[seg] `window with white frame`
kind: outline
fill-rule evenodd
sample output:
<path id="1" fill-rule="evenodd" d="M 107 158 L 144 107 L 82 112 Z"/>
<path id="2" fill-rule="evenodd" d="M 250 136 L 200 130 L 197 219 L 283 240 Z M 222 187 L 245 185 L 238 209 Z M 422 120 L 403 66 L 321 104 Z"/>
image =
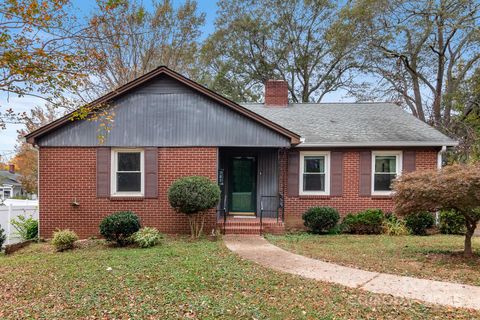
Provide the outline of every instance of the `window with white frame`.
<path id="1" fill-rule="evenodd" d="M 143 196 L 144 192 L 144 154 L 142 149 L 112 149 L 112 179 L 111 187 L 112 195 L 121 196 Z"/>
<path id="2" fill-rule="evenodd" d="M 401 174 L 402 156 L 401 151 L 380 151 L 372 153 L 372 194 L 385 195 L 390 195 L 392 190 L 391 186 L 394 179 Z"/>
<path id="3" fill-rule="evenodd" d="M 329 152 L 309 152 L 300 152 L 300 179 L 299 183 L 300 191 L 299 189 L 301 195 L 328 195 L 330 186 L 330 177 L 329 173 L 330 167 L 330 156 Z"/>

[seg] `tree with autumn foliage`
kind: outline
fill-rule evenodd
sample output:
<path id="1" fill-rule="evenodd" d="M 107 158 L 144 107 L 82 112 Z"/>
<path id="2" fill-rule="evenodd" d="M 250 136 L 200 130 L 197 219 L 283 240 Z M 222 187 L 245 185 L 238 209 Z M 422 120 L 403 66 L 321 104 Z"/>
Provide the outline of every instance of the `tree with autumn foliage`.
<path id="1" fill-rule="evenodd" d="M 480 163 L 466 165 L 464 164 L 456 164 L 447 166 L 439 170 L 430 170 L 418 171 L 403 175 L 396 180 L 393 185 L 395 193 L 394 199 L 396 213 L 403 215 L 407 215 L 418 212 L 427 211 L 449 210 L 465 217 L 466 231 L 464 253 L 465 257 L 471 257 L 473 253 L 471 240 L 480 218 Z"/>
<path id="2" fill-rule="evenodd" d="M 15 156 L 12 161 L 15 166 L 16 172 L 21 175 L 19 179 L 23 189 L 30 194 L 37 194 L 37 183 L 38 167 L 37 163 L 38 159 L 38 153 L 31 144 L 23 143 L 17 147 L 17 152 Z"/>
<path id="3" fill-rule="evenodd" d="M 10 96 L 22 97 L 27 95 L 43 99 L 50 103 L 62 98 L 68 92 L 86 78 L 90 62 L 89 53 L 85 51 L 78 51 L 77 39 L 84 37 L 84 28 L 76 20 L 72 13 L 72 8 L 68 0 L 17 0 L 15 1 L 0 1 L 0 92 Z M 15 106 L 6 105 L 0 105 L 0 127 L 4 127 L 6 122 L 21 122 Z"/>

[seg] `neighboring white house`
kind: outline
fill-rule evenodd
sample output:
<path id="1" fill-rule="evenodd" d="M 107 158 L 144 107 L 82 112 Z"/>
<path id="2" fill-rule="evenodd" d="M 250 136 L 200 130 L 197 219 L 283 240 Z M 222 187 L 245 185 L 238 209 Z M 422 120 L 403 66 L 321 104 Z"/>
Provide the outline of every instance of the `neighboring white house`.
<path id="1" fill-rule="evenodd" d="M 12 163 L 9 167 L 9 170 L 0 170 L 0 202 L 4 201 L 3 200 L 15 197 L 26 197 L 27 193 L 22 187 L 20 180 L 20 175 L 15 172 L 15 167 Z"/>

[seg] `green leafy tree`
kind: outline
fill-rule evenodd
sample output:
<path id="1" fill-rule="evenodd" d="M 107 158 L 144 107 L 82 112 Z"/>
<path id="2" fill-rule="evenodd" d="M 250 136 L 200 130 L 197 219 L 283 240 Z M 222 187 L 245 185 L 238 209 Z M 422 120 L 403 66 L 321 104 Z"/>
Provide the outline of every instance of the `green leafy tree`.
<path id="1" fill-rule="evenodd" d="M 295 102 L 320 102 L 327 93 L 353 85 L 350 71 L 357 65 L 355 50 L 358 41 L 347 33 L 336 35 L 332 25 L 337 17 L 339 9 L 336 2 L 325 0 L 300 0 L 286 1 L 264 0 L 256 1 L 234 0 L 219 2 L 218 16 L 216 22 L 216 31 L 207 40 L 203 50 L 203 57 L 213 76 L 211 88 L 229 96 L 235 100 L 247 101 L 259 99 L 264 82 L 269 79 L 282 79 L 287 81 L 291 100 Z"/>
<path id="2" fill-rule="evenodd" d="M 449 210 L 464 217 L 466 230 L 465 239 L 464 255 L 468 257 L 472 256 L 472 245 L 471 240 L 480 218 L 480 164 L 476 164 L 464 165 L 457 164 L 447 166 L 440 170 L 429 170 L 419 171 L 403 175 L 394 182 L 395 197 L 394 195 L 395 209 L 398 214 L 408 215 L 423 211 Z"/>

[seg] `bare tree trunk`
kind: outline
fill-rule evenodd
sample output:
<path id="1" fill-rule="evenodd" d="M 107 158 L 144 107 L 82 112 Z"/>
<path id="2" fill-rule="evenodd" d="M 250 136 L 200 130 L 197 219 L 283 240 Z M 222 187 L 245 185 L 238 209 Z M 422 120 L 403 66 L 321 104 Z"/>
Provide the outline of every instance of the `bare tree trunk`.
<path id="1" fill-rule="evenodd" d="M 476 228 L 478 221 L 470 219 L 468 218 L 470 217 L 466 217 L 466 227 L 467 229 L 465 237 L 464 256 L 468 258 L 472 257 L 473 253 L 472 246 L 472 242 L 471 240 Z"/>
<path id="2" fill-rule="evenodd" d="M 194 226 L 195 225 L 194 220 L 194 216 L 190 215 L 188 215 L 189 224 L 191 233 L 191 238 L 193 239 L 195 237 L 195 233 Z"/>
<path id="3" fill-rule="evenodd" d="M 206 215 L 202 212 L 198 213 L 190 214 L 188 216 L 191 234 L 191 238 L 194 239 L 198 239 L 201 235 L 203 232 L 205 216 Z"/>
<path id="4" fill-rule="evenodd" d="M 443 15 L 445 11 L 445 3 L 442 1 L 440 5 L 441 11 L 440 15 L 436 17 L 437 31 L 437 39 L 438 45 L 436 50 L 432 45 L 431 49 L 438 55 L 437 66 L 436 84 L 434 93 L 433 112 L 434 121 L 435 127 L 440 127 L 442 120 L 441 109 L 443 82 L 444 78 L 445 66 L 445 41 L 443 31 L 444 33 L 444 20 Z"/>
<path id="5" fill-rule="evenodd" d="M 200 212 L 202 213 L 199 213 L 201 219 L 198 235 L 199 238 L 202 235 L 204 226 L 205 217 L 205 213 L 204 212 Z"/>
<path id="6" fill-rule="evenodd" d="M 474 229 L 472 230 L 469 228 L 467 228 L 467 231 L 465 237 L 464 256 L 470 258 L 473 254 L 471 240 L 471 239 L 473 235 Z"/>

